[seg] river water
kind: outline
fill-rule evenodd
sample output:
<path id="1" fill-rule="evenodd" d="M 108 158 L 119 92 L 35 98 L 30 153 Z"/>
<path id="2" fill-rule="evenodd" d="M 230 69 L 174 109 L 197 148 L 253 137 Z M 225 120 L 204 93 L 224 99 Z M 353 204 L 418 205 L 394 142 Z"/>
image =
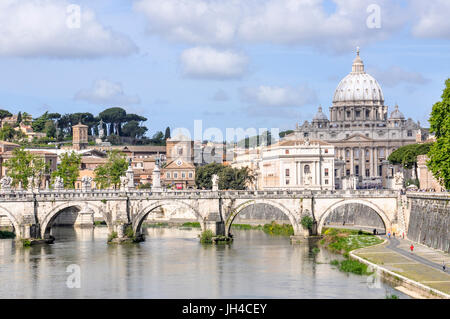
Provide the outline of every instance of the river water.
<path id="1" fill-rule="evenodd" d="M 309 244 L 290 244 L 289 238 L 268 235 L 259 230 L 234 230 L 235 240 L 231 245 L 217 246 L 204 246 L 199 243 L 197 229 L 162 228 L 146 228 L 146 242 L 132 245 L 106 245 L 108 230 L 104 226 L 93 229 L 75 229 L 68 227 L 51 229 L 56 239 L 55 244 L 23 248 L 13 240 L 0 240 L 0 298 L 384 298 L 388 294 L 395 294 L 401 298 L 408 297 L 383 282 L 374 286 L 367 283 L 367 277 L 343 273 L 331 266 L 328 261 L 341 257 L 322 249 L 314 255 Z"/>

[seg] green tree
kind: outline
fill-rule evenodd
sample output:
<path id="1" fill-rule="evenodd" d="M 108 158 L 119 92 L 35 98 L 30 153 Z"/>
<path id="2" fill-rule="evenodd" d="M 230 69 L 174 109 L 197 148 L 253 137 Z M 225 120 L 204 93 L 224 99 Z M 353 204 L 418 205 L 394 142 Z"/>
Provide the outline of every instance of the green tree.
<path id="1" fill-rule="evenodd" d="M 422 144 L 412 144 L 401 147 L 396 150 L 389 155 L 388 159 L 391 163 L 395 164 L 399 164 L 408 169 L 414 169 L 417 177 L 417 155 L 423 155 L 428 153 L 433 144 L 434 143 L 424 143 Z"/>
<path id="2" fill-rule="evenodd" d="M 216 163 L 211 163 L 204 166 L 197 167 L 196 172 L 196 182 L 197 188 L 204 189 L 212 189 L 212 182 L 211 180 L 213 175 L 218 175 L 219 179 L 218 185 L 220 189 L 245 190 L 247 187 L 248 183 L 253 182 L 254 178 L 250 171 L 247 167 L 239 168 L 241 169 L 231 167 Z"/>
<path id="3" fill-rule="evenodd" d="M 0 120 L 2 120 L 7 117 L 11 117 L 12 115 L 9 111 L 1 109 L 0 110 Z"/>
<path id="4" fill-rule="evenodd" d="M 19 112 L 17 118 L 16 124 L 19 125 L 20 125 L 20 124 L 22 121 L 22 115 L 20 111 Z"/>
<path id="5" fill-rule="evenodd" d="M 171 138 L 171 132 L 170 127 L 167 127 L 165 131 L 164 138 L 166 140 L 170 138 Z"/>
<path id="6" fill-rule="evenodd" d="M 48 167 L 42 158 L 35 155 L 28 151 L 26 151 L 22 148 L 17 148 L 12 151 L 12 157 L 5 162 L 4 165 L 7 169 L 7 175 L 13 179 L 13 185 L 17 185 L 21 181 L 23 186 L 25 189 L 28 185 L 28 178 L 34 176 L 32 177 L 38 178 L 48 172 Z"/>
<path id="7" fill-rule="evenodd" d="M 120 136 L 121 134 L 121 125 L 122 123 L 127 121 L 126 115 L 126 111 L 123 109 L 119 107 L 112 107 L 114 108 L 109 108 L 103 111 L 99 114 L 99 118 L 100 118 L 106 123 L 110 124 L 108 135 L 115 133 L 116 134 Z"/>
<path id="8" fill-rule="evenodd" d="M 125 155 L 118 150 L 115 150 L 108 152 L 108 161 L 104 165 L 98 166 L 95 170 L 95 176 L 94 180 L 99 188 L 103 189 L 112 186 L 116 189 L 120 184 L 120 177 L 125 175 L 128 165 Z"/>
<path id="9" fill-rule="evenodd" d="M 17 131 L 9 125 L 7 124 L 5 124 L 0 130 L 0 140 L 6 141 L 10 141 L 14 140 Z"/>
<path id="10" fill-rule="evenodd" d="M 77 154 L 73 151 L 70 153 L 65 153 L 59 156 L 61 162 L 56 170 L 52 174 L 52 180 L 58 176 L 64 179 L 64 187 L 72 189 L 75 188 L 75 183 L 77 180 L 79 175 L 79 171 L 81 163 L 81 155 Z"/>
<path id="11" fill-rule="evenodd" d="M 122 131 L 123 135 L 126 136 L 136 139 L 137 138 L 142 138 L 148 129 L 145 127 L 140 125 L 138 121 L 133 120 L 128 122 L 123 126 Z"/>
<path id="12" fill-rule="evenodd" d="M 429 121 L 430 125 L 430 131 L 435 134 L 436 141 L 432 146 L 428 154 L 430 159 L 427 164 L 428 167 L 439 182 L 448 190 L 450 189 L 450 78 L 445 81 L 446 88 L 443 91 L 442 100 L 434 104 Z"/>
<path id="13" fill-rule="evenodd" d="M 293 130 L 285 130 L 287 131 L 282 131 L 279 133 L 279 137 L 282 138 L 286 137 L 285 136 L 290 134 L 294 132 Z"/>

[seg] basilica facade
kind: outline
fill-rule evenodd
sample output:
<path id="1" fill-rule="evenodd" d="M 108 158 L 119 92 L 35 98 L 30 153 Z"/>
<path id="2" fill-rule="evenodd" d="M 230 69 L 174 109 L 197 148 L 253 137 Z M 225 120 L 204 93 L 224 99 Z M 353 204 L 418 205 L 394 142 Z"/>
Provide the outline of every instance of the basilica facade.
<path id="1" fill-rule="evenodd" d="M 389 107 L 384 104 L 384 97 L 381 87 L 375 78 L 365 72 L 363 62 L 360 57 L 358 48 L 356 58 L 354 59 L 351 72 L 340 81 L 334 93 L 332 104 L 329 110 L 329 119 L 320 106 L 311 123 L 306 121 L 301 125 L 297 124 L 296 129 L 289 135 L 285 136 L 284 140 L 292 140 L 307 139 L 324 141 L 334 146 L 335 150 L 335 157 L 334 172 L 336 188 L 341 188 L 347 179 L 355 180 L 359 188 L 389 187 L 390 180 L 398 168 L 392 166 L 387 160 L 388 156 L 399 147 L 416 142 L 416 135 L 423 133 L 418 122 L 414 122 L 411 118 L 406 119 L 397 106 L 389 114 Z"/>

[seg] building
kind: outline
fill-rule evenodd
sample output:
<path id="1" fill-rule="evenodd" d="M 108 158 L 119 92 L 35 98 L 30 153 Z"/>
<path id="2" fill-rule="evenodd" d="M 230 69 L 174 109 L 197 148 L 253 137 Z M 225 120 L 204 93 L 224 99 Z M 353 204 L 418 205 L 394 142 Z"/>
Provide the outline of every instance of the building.
<path id="1" fill-rule="evenodd" d="M 181 158 L 168 162 L 162 169 L 161 172 L 161 184 L 166 187 L 180 190 L 183 189 L 191 189 L 195 187 L 195 167 L 193 163 L 185 161 Z"/>
<path id="2" fill-rule="evenodd" d="M 352 66 L 352 71 L 340 81 L 334 93 L 332 104 L 330 108 L 330 120 L 324 113 L 320 106 L 311 123 L 305 121 L 302 125 L 298 125 L 292 134 L 285 136 L 286 140 L 295 140 L 306 138 L 313 140 L 320 140 L 332 144 L 335 148 L 336 188 L 342 188 L 342 178 L 357 177 L 358 187 L 386 187 L 388 178 L 392 178 L 392 176 L 398 168 L 392 168 L 387 159 L 390 154 L 399 147 L 416 142 L 416 135 L 420 129 L 420 123 L 404 118 L 397 105 L 389 115 L 388 106 L 384 104 L 384 96 L 381 88 L 376 79 L 365 72 L 363 62 L 360 57 L 358 48 L 357 54 Z"/>
<path id="3" fill-rule="evenodd" d="M 81 150 L 85 149 L 88 144 L 88 131 L 89 127 L 86 125 L 80 123 L 76 125 L 75 124 L 72 128 L 73 136 L 73 149 L 78 151 Z"/>
<path id="4" fill-rule="evenodd" d="M 167 161 L 170 162 L 180 159 L 184 162 L 188 162 L 193 163 L 194 161 L 194 141 L 187 137 L 180 134 L 172 138 L 168 138 L 166 141 L 166 153 Z"/>

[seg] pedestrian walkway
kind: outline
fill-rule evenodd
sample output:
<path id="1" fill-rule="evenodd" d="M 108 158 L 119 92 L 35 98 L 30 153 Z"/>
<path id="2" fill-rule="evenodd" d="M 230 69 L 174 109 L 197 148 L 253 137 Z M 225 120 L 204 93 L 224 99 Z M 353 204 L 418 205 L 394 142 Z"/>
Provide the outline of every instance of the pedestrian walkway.
<path id="1" fill-rule="evenodd" d="M 355 254 L 356 255 L 400 275 L 450 295 L 450 255 L 413 242 L 414 248 L 412 253 L 410 249 L 411 241 L 390 237 L 392 238 L 382 237 L 388 241 L 383 244 L 358 250 Z M 445 262 L 447 270 L 444 272 L 442 266 L 443 262 Z"/>

